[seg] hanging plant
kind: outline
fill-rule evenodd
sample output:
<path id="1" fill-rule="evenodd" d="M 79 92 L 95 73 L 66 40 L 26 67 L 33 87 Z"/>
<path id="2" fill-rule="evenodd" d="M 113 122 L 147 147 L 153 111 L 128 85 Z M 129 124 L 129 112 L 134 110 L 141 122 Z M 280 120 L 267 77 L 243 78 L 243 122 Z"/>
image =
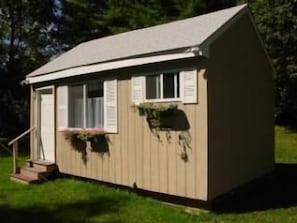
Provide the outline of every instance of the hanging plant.
<path id="1" fill-rule="evenodd" d="M 82 158 L 85 164 L 87 161 L 87 149 L 92 149 L 92 145 L 96 144 L 97 142 L 101 141 L 106 138 L 106 134 L 103 129 L 93 128 L 82 129 L 78 128 L 76 129 L 72 128 L 70 129 L 66 129 L 62 130 L 62 134 L 63 134 L 65 140 L 67 140 L 73 149 L 76 150 L 81 153 Z"/>
<path id="2" fill-rule="evenodd" d="M 139 115 L 141 116 L 145 116 L 150 128 L 152 129 L 157 128 L 161 128 L 162 126 L 162 117 L 172 115 L 177 109 L 177 105 L 175 104 L 163 105 L 165 104 L 147 103 L 143 103 L 138 106 Z"/>
<path id="3" fill-rule="evenodd" d="M 62 131 L 65 139 L 71 142 L 72 141 L 76 139 L 80 140 L 84 142 L 95 140 L 105 135 L 105 134 L 104 130 L 97 128 L 88 128 L 84 129 L 66 129 Z"/>

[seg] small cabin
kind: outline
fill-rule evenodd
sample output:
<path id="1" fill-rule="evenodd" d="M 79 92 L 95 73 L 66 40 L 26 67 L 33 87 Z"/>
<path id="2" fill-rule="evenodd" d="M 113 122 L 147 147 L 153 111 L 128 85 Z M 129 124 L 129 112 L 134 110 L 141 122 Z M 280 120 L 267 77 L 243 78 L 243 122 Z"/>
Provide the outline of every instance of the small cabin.
<path id="1" fill-rule="evenodd" d="M 31 134 L 31 160 L 56 164 L 61 173 L 139 189 L 146 191 L 202 201 L 210 201 L 271 171 L 274 167 L 273 69 L 270 60 L 264 48 L 247 5 L 242 5 L 187 19 L 105 37 L 82 43 L 49 62 L 26 76 L 26 81 L 31 87 L 31 127 L 35 129 Z"/>

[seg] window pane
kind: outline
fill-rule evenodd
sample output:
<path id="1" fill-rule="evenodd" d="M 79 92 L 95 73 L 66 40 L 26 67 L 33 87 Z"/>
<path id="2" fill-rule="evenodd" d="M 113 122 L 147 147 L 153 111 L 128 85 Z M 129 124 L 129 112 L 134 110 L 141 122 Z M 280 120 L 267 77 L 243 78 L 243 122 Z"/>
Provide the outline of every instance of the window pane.
<path id="1" fill-rule="evenodd" d="M 83 125 L 84 110 L 83 105 L 84 107 L 83 98 L 83 85 L 78 85 L 76 86 L 69 86 L 69 127 L 81 128 L 85 127 Z"/>
<path id="2" fill-rule="evenodd" d="M 104 120 L 104 108 L 103 87 L 103 82 L 94 82 L 96 83 L 91 83 L 87 85 L 87 114 L 86 119 L 87 128 L 103 128 Z"/>
<path id="3" fill-rule="evenodd" d="M 175 73 L 164 73 L 163 76 L 163 97 L 166 98 L 175 98 L 175 83 L 174 79 Z"/>
<path id="4" fill-rule="evenodd" d="M 150 76 L 146 76 L 146 99 L 159 99 L 160 97 L 160 75 L 148 75 Z"/>

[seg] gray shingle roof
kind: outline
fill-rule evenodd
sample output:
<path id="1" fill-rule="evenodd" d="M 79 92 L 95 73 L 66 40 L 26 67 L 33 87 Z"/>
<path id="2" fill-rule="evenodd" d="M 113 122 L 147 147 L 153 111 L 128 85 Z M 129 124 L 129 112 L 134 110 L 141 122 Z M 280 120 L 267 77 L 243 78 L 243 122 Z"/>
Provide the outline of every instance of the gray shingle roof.
<path id="1" fill-rule="evenodd" d="M 234 7 L 195 17 L 165 24 L 123 33 L 94 40 L 83 43 L 66 52 L 60 56 L 39 68 L 28 75 L 27 77 L 31 77 L 49 73 L 74 67 L 84 66 L 85 65 L 99 63 L 126 58 L 141 56 L 142 55 L 168 51 L 200 45 L 212 35 L 221 27 L 243 9 L 246 7 L 246 4 Z"/>

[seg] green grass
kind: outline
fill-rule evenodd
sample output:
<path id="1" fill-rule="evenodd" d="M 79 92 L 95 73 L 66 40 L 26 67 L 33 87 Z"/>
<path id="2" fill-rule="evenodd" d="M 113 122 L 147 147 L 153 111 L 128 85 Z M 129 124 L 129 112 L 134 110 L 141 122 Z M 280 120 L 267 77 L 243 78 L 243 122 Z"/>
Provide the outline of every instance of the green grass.
<path id="1" fill-rule="evenodd" d="M 297 163 L 297 133 L 296 131 L 287 129 L 283 127 L 276 127 L 275 130 L 275 143 L 276 149 L 275 154 L 276 154 L 275 158 L 277 163 Z"/>
<path id="2" fill-rule="evenodd" d="M 276 158 L 278 162 L 291 164 L 279 164 L 273 174 L 266 177 L 239 193 L 235 193 L 227 199 L 218 204 L 216 211 L 208 212 L 197 209 L 193 209 L 168 205 L 156 200 L 139 196 L 131 192 L 106 187 L 93 183 L 70 179 L 59 179 L 39 185 L 23 185 L 9 181 L 9 174 L 11 170 L 11 158 L 8 153 L 0 148 L 0 223 L 19 222 L 34 222 L 52 223 L 59 222 L 64 223 L 69 222 L 73 223 L 84 222 L 117 222 L 121 223 L 128 222 L 158 223 L 205 222 L 221 223 L 226 222 L 297 222 L 297 170 L 296 165 L 297 161 L 296 146 L 297 133 L 276 126 Z"/>

